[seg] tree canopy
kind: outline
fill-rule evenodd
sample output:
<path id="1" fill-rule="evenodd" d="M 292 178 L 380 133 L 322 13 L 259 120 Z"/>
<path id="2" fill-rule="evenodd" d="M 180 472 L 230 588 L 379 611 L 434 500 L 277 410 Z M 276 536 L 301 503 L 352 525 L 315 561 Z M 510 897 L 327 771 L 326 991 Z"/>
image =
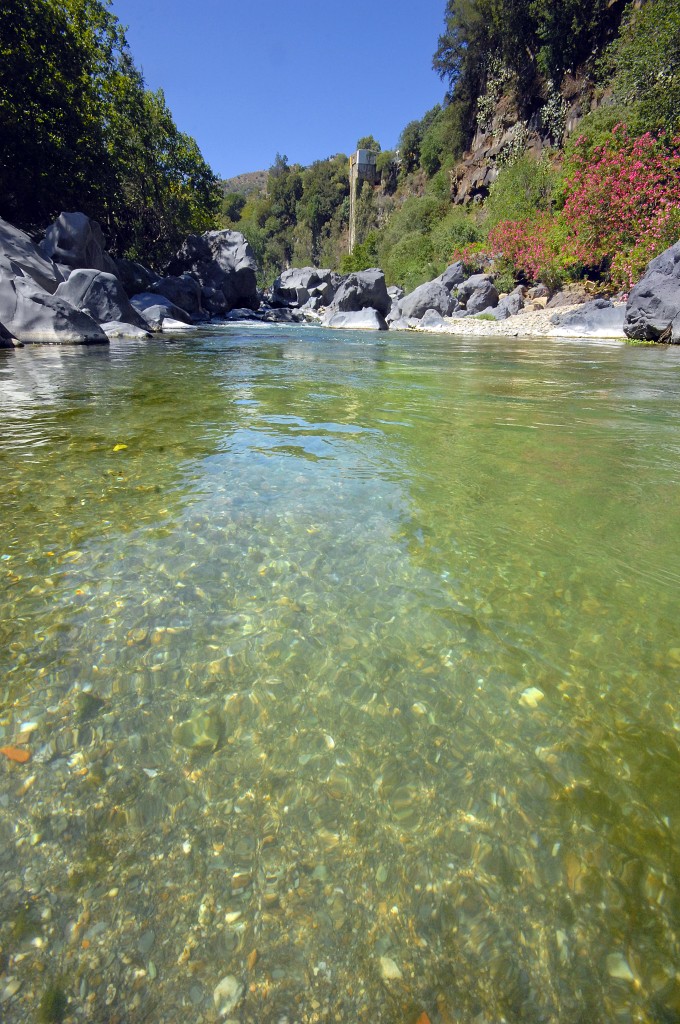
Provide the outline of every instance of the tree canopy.
<path id="1" fill-rule="evenodd" d="M 195 140 L 177 129 L 162 92 L 147 91 L 141 72 L 135 67 L 120 23 L 108 8 L 109 0 L 4 0 L 0 13 L 0 215 L 30 231 L 42 227 L 64 209 L 78 209 L 101 221 L 114 253 L 159 260 L 169 257 L 185 234 L 210 227 L 221 200 L 217 180 L 202 156 Z"/>

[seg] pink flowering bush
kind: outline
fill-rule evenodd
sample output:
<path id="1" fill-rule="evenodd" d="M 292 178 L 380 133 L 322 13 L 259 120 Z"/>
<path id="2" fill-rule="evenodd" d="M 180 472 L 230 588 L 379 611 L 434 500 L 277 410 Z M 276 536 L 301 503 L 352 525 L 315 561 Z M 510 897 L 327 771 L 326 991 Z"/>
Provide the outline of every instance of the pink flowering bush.
<path id="1" fill-rule="evenodd" d="M 473 270 L 480 266 L 493 264 L 497 272 L 503 274 L 509 270 L 515 279 L 522 277 L 527 282 L 543 281 L 552 286 L 558 285 L 565 272 L 561 248 L 561 223 L 553 214 L 539 213 L 533 217 L 520 220 L 504 220 L 495 225 L 488 233 L 486 241 L 461 248 L 452 255 L 454 260 L 460 259 L 468 269 Z"/>
<path id="2" fill-rule="evenodd" d="M 625 126 L 619 124 L 604 143 L 593 147 L 584 136 L 577 140 L 567 160 L 562 188 L 563 208 L 557 212 L 540 212 L 521 220 L 503 220 L 489 230 L 485 241 L 464 247 L 451 255 L 471 267 L 493 263 L 500 272 L 507 270 L 529 282 L 541 280 L 553 286 L 565 277 L 577 277 L 585 270 L 628 290 L 642 274 L 649 261 L 680 238 L 680 138 L 658 137 L 647 133 L 635 139 Z"/>
<path id="3" fill-rule="evenodd" d="M 578 140 L 568 165 L 564 185 L 566 197 L 562 213 L 567 229 L 566 246 L 571 256 L 589 267 L 609 267 L 610 276 L 615 283 L 629 287 L 639 278 L 648 261 L 680 238 L 680 138 L 658 138 L 648 132 L 637 138 L 631 137 L 625 125 L 618 125 L 613 130 L 608 141 L 591 149 L 584 137 Z"/>

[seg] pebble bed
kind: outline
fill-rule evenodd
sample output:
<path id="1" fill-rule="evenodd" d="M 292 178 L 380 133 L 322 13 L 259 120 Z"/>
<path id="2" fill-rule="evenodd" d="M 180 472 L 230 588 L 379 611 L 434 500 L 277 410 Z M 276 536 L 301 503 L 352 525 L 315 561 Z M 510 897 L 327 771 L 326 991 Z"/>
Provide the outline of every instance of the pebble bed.
<path id="1" fill-rule="evenodd" d="M 3 471 L 0 582 L 0 1017 L 3 1022 L 337 1024 L 524 1024 L 669 1024 L 680 1019 L 680 724 L 676 690 L 680 673 L 677 438 L 679 354 L 610 345 L 480 339 L 456 346 L 448 339 L 256 327 L 163 342 L 112 344 L 110 351 L 0 353 L 0 457 Z"/>

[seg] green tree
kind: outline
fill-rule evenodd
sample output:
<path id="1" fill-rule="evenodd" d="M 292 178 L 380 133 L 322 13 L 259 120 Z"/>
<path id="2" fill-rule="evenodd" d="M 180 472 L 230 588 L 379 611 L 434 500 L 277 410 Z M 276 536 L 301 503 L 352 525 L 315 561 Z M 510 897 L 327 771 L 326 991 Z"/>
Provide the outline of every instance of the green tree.
<path id="1" fill-rule="evenodd" d="M 212 224 L 220 199 L 216 180 L 193 139 L 177 130 L 162 94 L 146 91 L 141 73 L 134 66 L 121 25 L 108 8 L 108 0 L 5 0 L 0 9 L 0 214 L 21 226 L 36 230 L 64 209 L 79 209 L 101 221 L 114 251 L 163 262 L 189 230 L 201 230 Z"/>
<path id="2" fill-rule="evenodd" d="M 622 24 L 619 36 L 605 56 L 605 71 L 612 74 L 615 94 L 620 101 L 629 107 L 636 127 L 645 131 L 663 129 L 674 131 L 680 130 L 680 5 L 677 0 L 649 0 L 641 8 L 630 5 Z"/>
<path id="3" fill-rule="evenodd" d="M 379 153 L 381 152 L 381 145 L 371 134 L 358 139 L 356 146 L 357 150 L 363 149 Z"/>

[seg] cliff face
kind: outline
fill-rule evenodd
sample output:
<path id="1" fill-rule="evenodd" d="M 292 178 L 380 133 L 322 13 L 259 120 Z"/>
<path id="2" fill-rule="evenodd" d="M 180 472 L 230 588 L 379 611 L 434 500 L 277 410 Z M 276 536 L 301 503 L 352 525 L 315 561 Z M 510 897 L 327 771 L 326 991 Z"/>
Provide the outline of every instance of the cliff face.
<path id="1" fill-rule="evenodd" d="M 504 165 L 523 152 L 537 157 L 547 150 L 552 150 L 577 128 L 580 121 L 587 113 L 609 102 L 608 92 L 599 95 L 592 80 L 585 72 L 565 76 L 559 91 L 543 86 L 531 102 L 524 96 L 522 106 L 512 91 L 504 92 L 490 106 L 488 118 L 480 122 L 469 150 L 451 173 L 451 198 L 454 203 L 480 202 L 488 196 L 489 190 Z"/>

